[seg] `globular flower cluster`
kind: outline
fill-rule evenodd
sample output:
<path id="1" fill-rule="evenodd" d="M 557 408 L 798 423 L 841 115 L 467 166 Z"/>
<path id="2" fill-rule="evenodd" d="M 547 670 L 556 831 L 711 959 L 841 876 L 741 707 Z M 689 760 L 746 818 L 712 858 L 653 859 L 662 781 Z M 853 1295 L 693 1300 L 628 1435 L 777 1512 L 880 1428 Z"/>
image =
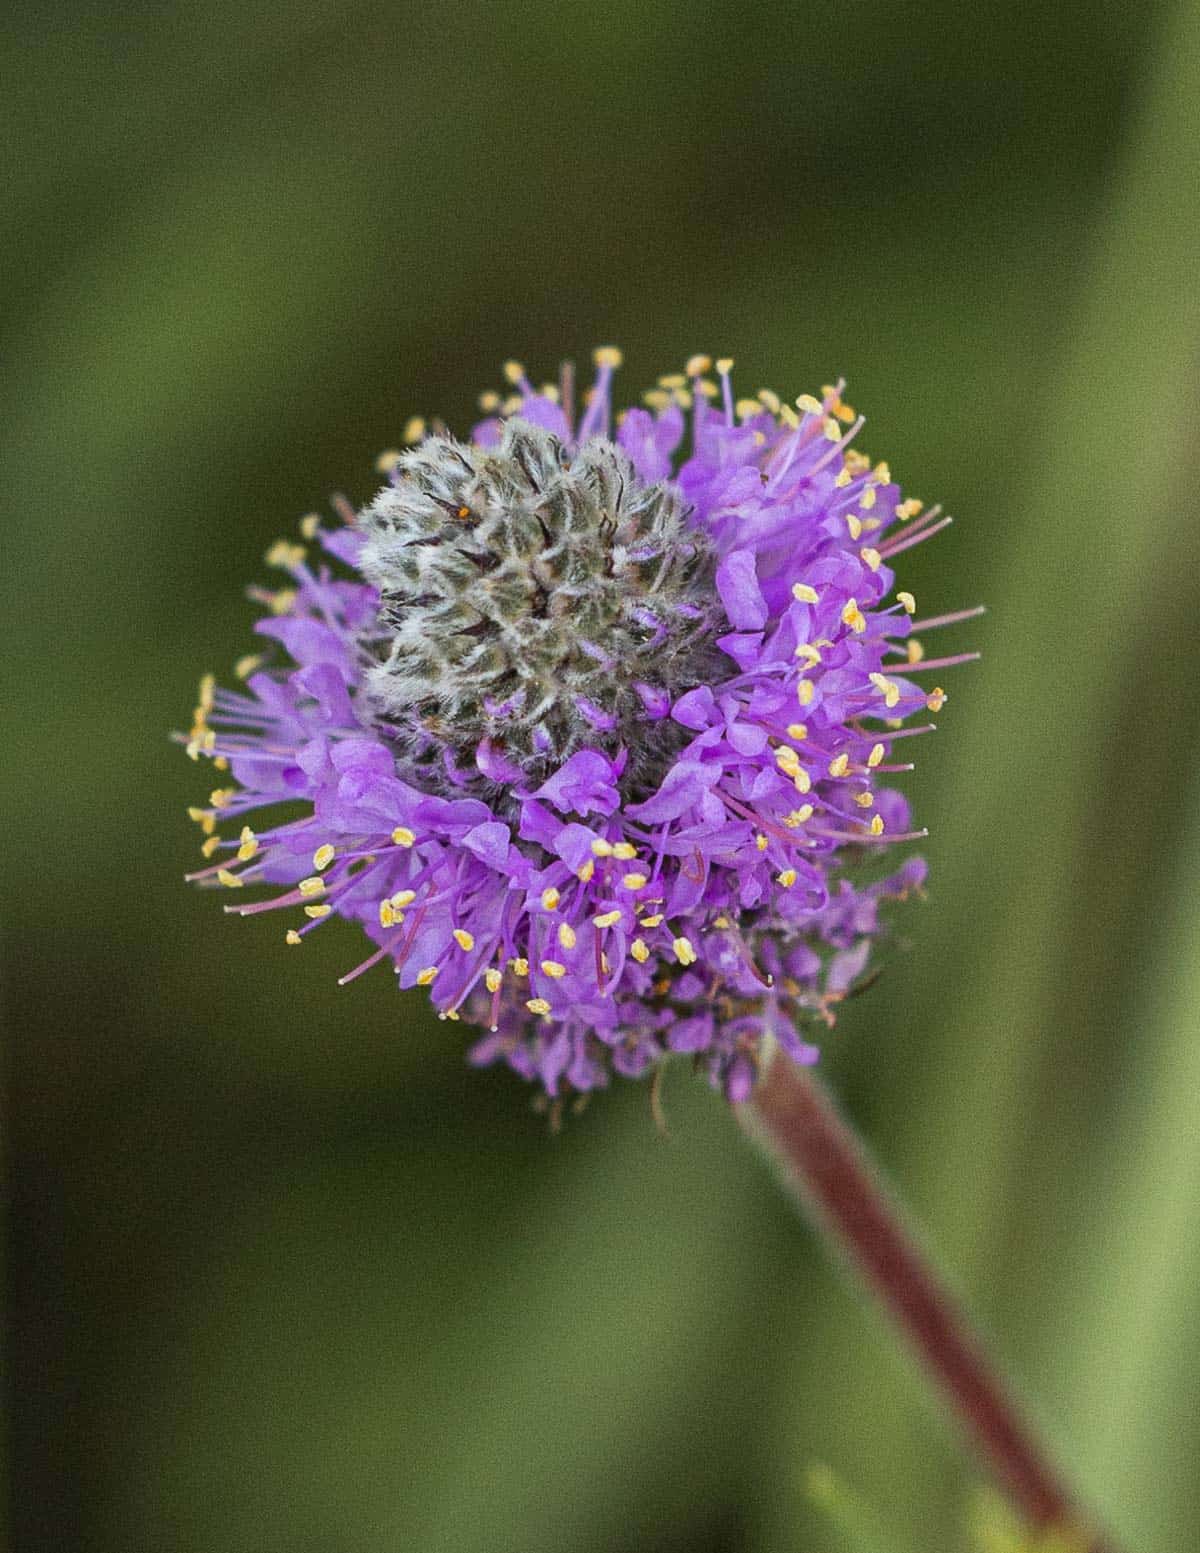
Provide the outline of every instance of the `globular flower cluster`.
<path id="1" fill-rule="evenodd" d="M 789 405 L 769 391 L 735 402 L 727 362 L 698 357 L 613 421 L 614 350 L 598 351 L 596 379 L 577 418 L 571 374 L 537 391 L 513 362 L 508 397 L 484 395 L 485 418 L 466 442 L 410 422 L 409 448 L 387 460 L 389 483 L 360 513 L 342 503 L 337 525 L 303 519 L 304 545 L 279 541 L 267 559 L 290 574 L 290 587 L 251 594 L 268 608 L 256 628 L 267 650 L 238 664 L 239 692 L 204 679 L 187 750 L 234 777 L 194 811 L 209 866 L 191 877 L 233 889 L 272 884 L 283 892 L 231 910 L 294 912 L 293 945 L 334 915 L 360 922 L 376 948 L 344 981 L 386 961 L 402 987 L 425 986 L 441 1015 L 485 1027 L 470 1056 L 479 1065 L 502 1060 L 558 1102 L 687 1052 L 733 1102 L 748 1097 L 766 1053 L 778 1047 L 799 1064 L 816 1060 L 811 1034 L 862 977 L 880 931 L 880 905 L 921 885 L 925 865 L 911 856 L 890 873 L 878 859 L 915 836 L 904 797 L 883 780 L 910 767 L 892 754 L 946 698 L 918 677 L 975 655 L 927 660 L 915 632 L 967 618 L 974 610 L 914 623 L 912 595 L 894 592 L 893 557 L 945 525 L 850 444 L 861 425 L 834 386 Z"/>

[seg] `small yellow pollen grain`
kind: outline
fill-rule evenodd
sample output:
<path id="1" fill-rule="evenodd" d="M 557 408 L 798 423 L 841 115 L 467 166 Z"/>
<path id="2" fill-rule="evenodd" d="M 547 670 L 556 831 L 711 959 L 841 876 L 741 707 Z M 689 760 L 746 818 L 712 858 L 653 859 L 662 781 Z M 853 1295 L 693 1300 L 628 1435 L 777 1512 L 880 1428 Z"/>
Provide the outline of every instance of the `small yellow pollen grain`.
<path id="1" fill-rule="evenodd" d="M 700 378 L 695 383 L 695 390 L 705 398 L 714 399 L 720 394 L 719 386 L 710 379 Z"/>
<path id="2" fill-rule="evenodd" d="M 637 857 L 637 848 L 628 842 L 618 842 L 613 847 L 613 857 L 619 860 L 630 861 Z"/>
<path id="3" fill-rule="evenodd" d="M 767 848 L 769 844 L 768 839 L 765 834 L 757 833 L 754 838 L 756 849 L 760 852 L 764 852 Z"/>
<path id="4" fill-rule="evenodd" d="M 777 765 L 786 773 L 792 776 L 799 767 L 799 757 L 796 751 L 790 746 L 780 746 L 775 751 L 775 758 Z"/>
<path id="5" fill-rule="evenodd" d="M 926 705 L 929 710 L 935 712 L 940 712 L 948 698 L 946 692 L 940 687 L 936 687 L 929 695 L 926 700 Z"/>
<path id="6" fill-rule="evenodd" d="M 782 404 L 780 397 L 772 390 L 764 388 L 758 390 L 758 398 L 763 405 L 774 414 L 779 414 Z"/>
<path id="7" fill-rule="evenodd" d="M 491 414 L 500 409 L 500 395 L 493 390 L 487 390 L 479 395 L 478 401 L 479 407 L 484 413 Z"/>
<path id="8" fill-rule="evenodd" d="M 593 353 L 593 362 L 598 367 L 609 367 L 618 370 L 623 364 L 623 353 L 619 348 L 611 346 L 597 348 Z"/>
<path id="9" fill-rule="evenodd" d="M 884 830 L 884 821 L 882 815 L 876 814 L 872 819 L 868 828 L 871 834 L 875 836 L 881 835 Z"/>
<path id="10" fill-rule="evenodd" d="M 305 515 L 299 520 L 298 527 L 303 538 L 310 541 L 316 538 L 320 528 L 320 515 L 314 512 Z"/>
<path id="11" fill-rule="evenodd" d="M 879 551 L 872 547 L 863 547 L 860 551 L 860 557 L 872 572 L 877 571 L 882 563 L 882 559 Z"/>
<path id="12" fill-rule="evenodd" d="M 588 883 L 593 878 L 595 870 L 595 864 L 593 859 L 588 858 L 576 872 L 581 882 Z"/>
<path id="13" fill-rule="evenodd" d="M 848 769 L 849 763 L 848 755 L 843 751 L 836 756 L 829 762 L 828 769 L 830 777 L 840 778 L 845 775 Z"/>
<path id="14" fill-rule="evenodd" d="M 541 905 L 546 911 L 551 911 L 556 909 L 560 901 L 560 892 L 552 886 L 547 888 L 542 892 L 541 899 Z"/>
<path id="15" fill-rule="evenodd" d="M 541 972 L 552 979 L 559 979 L 566 975 L 566 966 L 560 962 L 548 959 L 543 959 L 540 964 Z"/>
<path id="16" fill-rule="evenodd" d="M 883 759 L 886 752 L 884 744 L 880 742 L 876 742 L 872 747 L 867 757 L 866 765 L 871 768 L 877 767 Z"/>
<path id="17" fill-rule="evenodd" d="M 435 966 L 428 966 L 421 969 L 418 973 L 416 979 L 416 984 L 420 986 L 428 986 L 433 982 L 438 973 L 439 967 Z"/>
<path id="18" fill-rule="evenodd" d="M 613 856 L 615 850 L 613 844 L 602 838 L 595 838 L 590 845 L 590 849 L 595 857 L 604 858 Z"/>
<path id="19" fill-rule="evenodd" d="M 874 481 L 880 484 L 886 484 L 891 482 L 891 473 L 889 464 L 885 461 L 879 461 L 872 472 L 872 477 Z"/>
<path id="20" fill-rule="evenodd" d="M 402 455 L 400 450 L 392 448 L 383 451 L 375 458 L 375 469 L 382 474 L 389 474 L 401 463 Z"/>
<path id="21" fill-rule="evenodd" d="M 394 909 L 398 911 L 403 909 L 412 903 L 416 898 L 416 892 L 410 889 L 404 889 L 394 894 L 391 898 L 391 903 Z"/>
<path id="22" fill-rule="evenodd" d="M 896 596 L 898 601 L 909 615 L 914 614 L 916 609 L 916 603 L 914 595 L 910 592 L 906 591 L 899 591 Z"/>
<path id="23" fill-rule="evenodd" d="M 923 645 L 916 637 L 908 640 L 906 648 L 907 661 L 911 666 L 921 662 L 925 655 L 925 650 Z"/>
<path id="24" fill-rule="evenodd" d="M 564 922 L 559 924 L 557 935 L 560 945 L 568 951 L 576 947 L 577 937 L 575 930 L 570 924 Z"/>
<path id="25" fill-rule="evenodd" d="M 426 421 L 422 416 L 414 415 L 408 419 L 404 426 L 402 435 L 404 443 L 411 444 L 419 442 L 425 434 L 426 428 Z"/>
<path id="26" fill-rule="evenodd" d="M 815 645 L 808 643 L 800 643 L 794 650 L 794 656 L 804 661 L 806 668 L 816 667 L 821 661 L 821 652 Z"/>
<path id="27" fill-rule="evenodd" d="M 263 660 L 260 654 L 248 654 L 239 658 L 235 664 L 234 669 L 235 676 L 239 679 L 244 680 L 260 666 Z"/>
<path id="28" fill-rule="evenodd" d="M 386 899 L 379 903 L 378 915 L 380 926 L 387 928 L 396 925 L 396 914 L 390 901 Z"/>
<path id="29" fill-rule="evenodd" d="M 304 546 L 281 539 L 270 547 L 264 558 L 267 564 L 288 569 L 299 565 L 304 561 L 306 553 Z"/>
<path id="30" fill-rule="evenodd" d="M 200 849 L 203 856 L 207 858 L 211 857 L 221 844 L 221 838 L 215 834 L 207 838 L 202 844 Z"/>
<path id="31" fill-rule="evenodd" d="M 230 788 L 222 788 L 212 790 L 209 801 L 213 808 L 222 809 L 228 806 L 234 794 L 234 790 Z"/>
<path id="32" fill-rule="evenodd" d="M 790 889 L 796 882 L 798 876 L 796 870 L 789 868 L 782 871 L 777 876 L 777 882 L 784 888 Z"/>
<path id="33" fill-rule="evenodd" d="M 213 760 L 213 765 L 216 770 L 225 771 L 229 769 L 229 763 L 227 758 L 223 756 L 218 756 Z M 211 749 L 211 743 L 206 746 Z"/>
<path id="34" fill-rule="evenodd" d="M 633 940 L 630 951 L 634 959 L 640 963 L 644 963 L 650 958 L 650 950 L 645 942 L 642 938 L 638 937 Z"/>
<path id="35" fill-rule="evenodd" d="M 915 516 L 921 511 L 924 505 L 922 501 L 914 498 L 910 498 L 898 504 L 896 511 L 898 517 L 903 521 Z"/>
<path id="36" fill-rule="evenodd" d="M 686 388 L 687 380 L 685 375 L 681 373 L 662 374 L 657 380 L 660 387 L 665 390 L 676 390 Z"/>
<path id="37" fill-rule="evenodd" d="M 281 616 L 290 612 L 296 601 L 296 589 L 287 588 L 279 590 L 267 598 L 268 606 L 274 616 Z"/>
<path id="38" fill-rule="evenodd" d="M 854 801 L 859 807 L 868 808 L 872 806 L 874 802 L 874 795 L 870 790 L 865 790 L 855 795 Z"/>
<path id="39" fill-rule="evenodd" d="M 548 1001 L 542 998 L 533 998 L 526 1001 L 527 1010 L 536 1015 L 543 1016 L 548 1015 L 551 1011 L 551 1006 Z"/>
<path id="40" fill-rule="evenodd" d="M 783 823 L 789 829 L 797 828 L 806 822 L 814 814 L 813 805 L 806 803 L 786 816 Z"/>
<path id="41" fill-rule="evenodd" d="M 823 433 L 826 439 L 836 443 L 840 441 L 842 436 L 842 431 L 838 421 L 835 416 L 827 416 L 823 422 Z"/>
<path id="42" fill-rule="evenodd" d="M 805 707 L 812 702 L 815 692 L 815 686 L 813 680 L 803 677 L 797 684 L 797 697 L 800 704 Z"/>
<path id="43" fill-rule="evenodd" d="M 592 920 L 594 925 L 599 928 L 605 928 L 613 926 L 620 922 L 623 914 L 620 910 L 615 909 L 594 916 Z"/>
<path id="44" fill-rule="evenodd" d="M 719 375 L 728 375 L 734 365 L 734 359 L 726 357 L 724 358 L 718 358 L 715 363 L 715 368 Z"/>
<path id="45" fill-rule="evenodd" d="M 242 887 L 244 881 L 236 874 L 226 868 L 218 869 L 216 877 L 221 884 L 229 888 L 237 888 Z"/>
<path id="46" fill-rule="evenodd" d="M 878 672 L 871 672 L 868 676 L 871 682 L 884 697 L 885 705 L 890 708 L 896 705 L 900 696 L 900 688 L 895 682 Z"/>
<path id="47" fill-rule="evenodd" d="M 328 903 L 306 904 L 303 909 L 306 915 L 313 919 L 320 919 L 329 915 L 333 909 Z"/>
<path id="48" fill-rule="evenodd" d="M 841 616 L 842 622 L 849 627 L 857 634 L 863 634 L 866 629 L 866 621 L 857 603 L 856 599 L 850 598 L 842 609 Z"/>
<path id="49" fill-rule="evenodd" d="M 714 926 L 721 930 L 726 930 L 730 928 L 732 924 L 729 918 L 722 913 L 714 919 Z"/>
<path id="50" fill-rule="evenodd" d="M 397 826 L 391 833 L 391 840 L 394 845 L 404 848 L 411 848 L 416 840 L 415 834 L 410 828 L 403 826 Z"/>
<path id="51" fill-rule="evenodd" d="M 685 966 L 695 963 L 698 957 L 696 951 L 691 942 L 686 936 L 675 937 L 672 945 L 677 961 Z"/>
<path id="52" fill-rule="evenodd" d="M 661 913 L 643 917 L 640 922 L 640 926 L 650 929 L 657 927 L 663 920 L 663 915 Z"/>
<path id="53" fill-rule="evenodd" d="M 285 935 L 285 941 L 288 946 L 295 946 L 301 944 L 302 940 L 300 933 L 293 929 L 288 929 Z"/>
<path id="54" fill-rule="evenodd" d="M 802 794 L 808 793 L 812 787 L 811 778 L 807 770 L 802 767 L 791 773 L 795 789 Z"/>
<path id="55" fill-rule="evenodd" d="M 862 509 L 869 511 L 875 506 L 877 499 L 877 493 L 873 486 L 868 486 L 863 492 L 859 502 Z"/>
<path id="56" fill-rule="evenodd" d="M 625 874 L 621 881 L 623 887 L 632 891 L 640 890 L 646 886 L 648 879 L 644 873 L 634 871 Z"/>
<path id="57" fill-rule="evenodd" d="M 319 876 L 314 875 L 301 880 L 298 886 L 299 891 L 302 896 L 309 897 L 323 895 L 325 888 L 325 881 Z"/>
<path id="58" fill-rule="evenodd" d="M 761 413 L 763 407 L 757 399 L 741 398 L 736 401 L 735 408 L 736 414 L 742 419 L 749 419 Z"/>
<path id="59" fill-rule="evenodd" d="M 852 540 L 859 540 L 863 528 L 862 519 L 853 513 L 847 513 L 845 519 L 850 536 Z"/>
<path id="60" fill-rule="evenodd" d="M 524 978 L 529 976 L 529 963 L 527 959 L 523 957 L 516 957 L 509 962 L 511 968 L 516 976 Z"/>
<path id="61" fill-rule="evenodd" d="M 474 936 L 467 930 L 460 928 L 453 931 L 453 937 L 461 949 L 465 952 L 469 952 L 474 948 L 475 942 Z"/>
<path id="62" fill-rule="evenodd" d="M 312 862 L 315 869 L 320 872 L 328 867 L 336 855 L 335 848 L 329 844 L 324 844 L 314 852 Z"/>
<path id="63" fill-rule="evenodd" d="M 493 967 L 486 971 L 484 979 L 487 990 L 492 993 L 498 991 L 502 983 L 503 977 L 501 971 Z"/>
<path id="64" fill-rule="evenodd" d="M 693 378 L 698 377 L 709 371 L 712 365 L 711 357 L 704 354 L 699 354 L 691 356 L 685 366 L 686 377 Z"/>
<path id="65" fill-rule="evenodd" d="M 510 360 L 504 363 L 502 371 L 506 381 L 515 386 L 519 385 L 520 381 L 525 375 L 525 367 L 520 361 Z"/>
<path id="66" fill-rule="evenodd" d="M 810 394 L 801 394 L 795 401 L 797 408 L 806 414 L 824 415 L 824 408 L 820 401 Z"/>
<path id="67" fill-rule="evenodd" d="M 793 598 L 799 602 L 813 604 L 819 602 L 819 596 L 816 589 L 807 584 L 801 582 L 797 582 L 792 585 L 791 591 Z"/>

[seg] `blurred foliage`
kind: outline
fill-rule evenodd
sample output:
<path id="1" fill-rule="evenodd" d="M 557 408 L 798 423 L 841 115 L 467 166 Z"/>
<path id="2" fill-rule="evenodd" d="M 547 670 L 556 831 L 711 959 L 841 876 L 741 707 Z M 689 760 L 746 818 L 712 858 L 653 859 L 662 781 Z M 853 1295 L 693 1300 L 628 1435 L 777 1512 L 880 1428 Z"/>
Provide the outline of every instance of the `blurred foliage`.
<path id="1" fill-rule="evenodd" d="M 184 1553 L 615 1550 L 825 1553 L 830 1523 L 805 1490 L 814 1458 L 886 1511 L 895 1549 L 958 1553 L 974 1474 L 915 1374 L 797 1226 L 719 1104 L 682 1071 L 668 1074 L 669 1144 L 652 1127 L 644 1088 L 624 1085 L 551 1140 L 514 1079 L 464 1070 L 460 1037 L 380 977 L 336 988 L 354 943 L 332 931 L 293 956 L 271 923 L 234 923 L 178 882 L 195 849 L 183 812 L 204 780 L 164 739 L 187 719 L 200 669 L 228 670 L 251 640 L 243 587 L 274 536 L 339 488 L 361 501 L 410 412 L 432 410 L 460 427 L 512 353 L 542 375 L 601 341 L 625 345 L 629 395 L 697 348 L 736 355 L 742 389 L 809 390 L 843 372 L 870 422 L 865 442 L 916 495 L 947 502 L 960 524 L 905 559 L 904 580 L 926 608 L 987 601 L 982 669 L 962 671 L 910 788 L 930 835 L 930 896 L 903 924 L 910 946 L 830 1037 L 826 1065 L 1097 1505 L 1146 1553 L 1174 1553 L 1197 1537 L 1200 1149 L 1198 707 L 1189 662 L 1198 540 L 1190 499 L 1197 419 L 1200 15 L 1193 6 L 865 1 L 837 16 L 743 4 L 402 5 L 209 0 L 210 4 L 26 6 L 6 26 L 1 467 L 10 486 L 4 638 L 8 813 L 4 956 L 14 1288 L 14 1542 L 23 1549 L 164 1547 Z"/>

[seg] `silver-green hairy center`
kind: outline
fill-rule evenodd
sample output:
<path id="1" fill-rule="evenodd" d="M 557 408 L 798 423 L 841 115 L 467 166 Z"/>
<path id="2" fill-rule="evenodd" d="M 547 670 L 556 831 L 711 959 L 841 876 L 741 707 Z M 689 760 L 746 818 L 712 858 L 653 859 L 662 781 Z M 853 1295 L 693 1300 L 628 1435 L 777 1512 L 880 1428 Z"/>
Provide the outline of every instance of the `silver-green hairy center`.
<path id="1" fill-rule="evenodd" d="M 707 539 L 690 526 L 683 498 L 670 484 L 645 485 L 620 447 L 598 438 L 573 451 L 549 431 L 519 419 L 507 422 L 498 448 L 480 448 L 433 436 L 403 455 L 396 478 L 359 516 L 366 541 L 360 568 L 380 592 L 378 664 L 369 674 L 367 694 L 373 717 L 397 730 L 402 766 L 435 777 L 448 753 L 460 771 L 474 772 L 481 740 L 532 777 L 549 772 L 579 748 L 630 749 L 631 769 L 647 782 L 677 744 L 647 712 L 647 702 L 675 696 L 705 679 L 714 660 L 714 557 Z"/>

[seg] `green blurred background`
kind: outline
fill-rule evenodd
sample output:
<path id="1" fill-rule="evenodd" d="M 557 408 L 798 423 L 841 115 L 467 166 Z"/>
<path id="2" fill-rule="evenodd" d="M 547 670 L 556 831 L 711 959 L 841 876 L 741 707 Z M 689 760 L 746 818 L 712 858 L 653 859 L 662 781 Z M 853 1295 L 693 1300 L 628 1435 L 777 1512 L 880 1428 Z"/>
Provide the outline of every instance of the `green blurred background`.
<path id="1" fill-rule="evenodd" d="M 1061 1456 L 1135 1549 L 1179 1553 L 1199 1528 L 1200 819 L 1194 667 L 1200 214 L 1200 12 L 1192 5 L 864 0 L 842 11 L 674 0 L 421 6 L 214 0 L 214 4 L 27 6 L 4 36 L 4 331 L 0 458 L 6 482 L 4 988 L 8 1045 L 14 1547 L 226 1553 L 842 1552 L 840 1534 L 805 1494 L 809 1464 L 828 1463 L 880 1516 L 891 1553 L 964 1551 L 977 1477 L 917 1376 L 795 1220 L 721 1104 L 682 1070 L 667 1075 L 671 1142 L 654 1134 L 644 1086 L 622 1085 L 552 1140 L 515 1079 L 465 1070 L 461 1037 L 380 974 L 339 990 L 354 935 L 331 930 L 294 955 L 273 923 L 234 921 L 180 882 L 197 853 L 184 808 L 210 785 L 165 738 L 188 719 L 200 670 L 224 674 L 253 645 L 244 588 L 271 540 L 339 488 L 361 502 L 411 412 L 437 412 L 462 428 L 510 354 L 541 378 L 598 342 L 624 345 L 629 398 L 696 349 L 736 356 L 739 388 L 805 392 L 844 373 L 871 453 L 960 522 L 902 568 L 924 610 L 986 601 L 981 667 L 961 671 L 909 788 L 930 833 L 930 896 L 903 920 L 909 947 L 827 1042 L 826 1069 L 1027 1391 Z"/>

